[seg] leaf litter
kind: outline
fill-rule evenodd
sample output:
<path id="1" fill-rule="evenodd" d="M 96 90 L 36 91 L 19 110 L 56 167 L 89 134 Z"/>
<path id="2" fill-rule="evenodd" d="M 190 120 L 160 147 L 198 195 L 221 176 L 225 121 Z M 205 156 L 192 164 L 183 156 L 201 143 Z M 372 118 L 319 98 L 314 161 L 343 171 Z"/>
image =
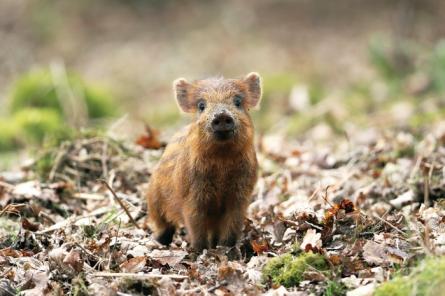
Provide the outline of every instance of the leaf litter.
<path id="1" fill-rule="evenodd" d="M 328 143 L 317 143 L 307 139 L 296 141 L 276 135 L 260 137 L 258 145 L 258 157 L 261 168 L 241 240 L 235 248 L 220 247 L 197 254 L 190 250 L 184 229 L 178 232 L 169 248 L 159 245 L 144 224 L 146 209 L 144 190 L 164 146 L 157 138 L 159 132 L 147 127 L 147 134 L 140 137 L 136 143 L 114 140 L 104 136 L 89 136 L 64 143 L 47 152 L 19 172 L 3 172 L 0 177 L 0 295 L 12 295 L 19 291 L 25 295 L 144 295 L 148 294 L 167 295 L 326 295 L 332 291 L 340 291 L 338 295 L 370 295 L 378 285 L 392 277 L 398 270 L 412 266 L 416 260 L 427 255 L 444 255 L 445 249 L 445 159 L 444 134 L 430 134 L 419 140 L 407 132 L 369 132 L 355 141 L 354 135 Z M 321 269 L 306 262 L 318 262 L 318 257 L 328 264 Z M 283 270 L 277 275 L 271 261 Z"/>

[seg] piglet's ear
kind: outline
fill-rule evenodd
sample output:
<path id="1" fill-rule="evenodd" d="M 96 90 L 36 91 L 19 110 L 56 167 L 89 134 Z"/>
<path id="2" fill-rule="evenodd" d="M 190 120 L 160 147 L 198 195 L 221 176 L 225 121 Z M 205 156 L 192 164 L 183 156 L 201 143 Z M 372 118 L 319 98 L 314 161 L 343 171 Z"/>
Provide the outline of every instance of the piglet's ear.
<path id="1" fill-rule="evenodd" d="M 261 78 L 259 74 L 255 72 L 250 72 L 243 80 L 247 86 L 248 94 L 247 99 L 247 103 L 248 107 L 254 108 L 254 107 L 258 106 L 261 99 L 262 94 L 261 85 Z"/>
<path id="2" fill-rule="evenodd" d="M 191 87 L 190 83 L 188 83 L 184 78 L 180 78 L 176 80 L 175 80 L 173 84 L 173 86 L 177 102 L 181 110 L 185 112 L 192 112 L 194 111 L 194 107 L 191 101 L 190 91 Z"/>

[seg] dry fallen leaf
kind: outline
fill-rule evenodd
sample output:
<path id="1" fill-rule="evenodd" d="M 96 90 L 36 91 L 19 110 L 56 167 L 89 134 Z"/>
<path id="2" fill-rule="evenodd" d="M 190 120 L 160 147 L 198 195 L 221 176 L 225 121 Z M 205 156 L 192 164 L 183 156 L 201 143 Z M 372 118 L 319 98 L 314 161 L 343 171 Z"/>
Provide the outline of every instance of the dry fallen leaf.
<path id="1" fill-rule="evenodd" d="M 145 126 L 146 133 L 138 137 L 136 141 L 136 144 L 141 146 L 147 149 L 158 149 L 162 147 L 163 146 L 161 142 L 159 140 L 159 131 L 156 130 L 152 128 L 148 125 Z"/>
<path id="2" fill-rule="evenodd" d="M 142 271 L 145 266 L 146 262 L 146 258 L 145 256 L 141 256 L 139 257 L 135 257 L 128 260 L 119 265 L 121 271 L 123 272 L 134 273 Z"/>
<path id="3" fill-rule="evenodd" d="M 305 251 L 319 249 L 322 247 L 321 234 L 316 232 L 314 229 L 308 229 L 304 237 L 301 246 L 300 244 L 300 249 Z"/>
<path id="4" fill-rule="evenodd" d="M 160 264 L 165 265 L 173 266 L 181 262 L 188 253 L 184 251 L 180 250 L 154 250 L 150 255 L 151 258 L 159 262 Z"/>
<path id="5" fill-rule="evenodd" d="M 27 289 L 21 292 L 21 295 L 30 296 L 36 296 L 45 295 L 46 290 L 47 290 L 49 279 L 47 273 L 42 271 L 37 271 L 33 270 L 31 271 L 26 273 L 25 278 L 26 276 L 27 281 L 32 287 L 31 289 Z"/>
<path id="6" fill-rule="evenodd" d="M 22 227 L 27 230 L 34 232 L 38 231 L 39 229 L 40 224 L 35 223 L 31 223 L 28 219 L 24 218 L 22 218 Z"/>
<path id="7" fill-rule="evenodd" d="M 253 240 L 252 242 L 251 240 L 251 245 L 255 253 L 258 254 L 258 255 L 268 251 L 269 250 L 269 246 L 266 240 Z"/>
<path id="8" fill-rule="evenodd" d="M 81 272 L 83 269 L 83 264 L 84 262 L 81 255 L 81 252 L 73 249 L 67 254 L 63 260 L 63 263 L 70 266 L 77 272 Z"/>
<path id="9" fill-rule="evenodd" d="M 0 250 L 0 256 L 7 256 L 15 258 L 18 258 L 22 256 L 22 253 L 19 251 L 15 250 L 10 247 L 8 247 Z"/>
<path id="10" fill-rule="evenodd" d="M 409 255 L 405 252 L 401 250 L 388 246 L 384 244 L 380 244 L 373 241 L 368 241 L 363 248 L 363 256 L 364 260 L 370 264 L 383 265 L 391 263 L 395 263 L 400 264 L 409 258 Z"/>

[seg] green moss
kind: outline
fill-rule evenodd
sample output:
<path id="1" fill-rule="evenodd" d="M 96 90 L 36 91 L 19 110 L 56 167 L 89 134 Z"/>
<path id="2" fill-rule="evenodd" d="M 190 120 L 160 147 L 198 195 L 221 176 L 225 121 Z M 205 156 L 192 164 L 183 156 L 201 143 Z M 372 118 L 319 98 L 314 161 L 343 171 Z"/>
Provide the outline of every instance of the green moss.
<path id="1" fill-rule="evenodd" d="M 114 105 L 110 95 L 104 90 L 86 83 L 79 77 L 72 73 L 68 73 L 66 77 L 67 83 L 62 85 L 57 83 L 50 71 L 42 68 L 41 70 L 33 71 L 26 74 L 18 80 L 13 85 L 10 97 L 10 112 L 14 113 L 18 112 L 24 108 L 40 108 L 53 109 L 62 117 L 64 117 L 62 102 L 66 99 L 62 94 L 68 89 L 70 93 L 74 95 L 77 100 L 83 100 L 88 110 L 88 116 L 93 119 L 112 116 L 116 114 Z"/>
<path id="2" fill-rule="evenodd" d="M 34 164 L 33 169 L 37 176 L 42 180 L 47 180 L 48 177 L 52 168 L 53 168 L 55 159 L 56 157 L 55 153 L 48 151 L 38 158 Z"/>
<path id="3" fill-rule="evenodd" d="M 375 296 L 384 295 L 391 296 L 399 296 L 410 295 L 411 291 L 411 287 L 405 279 L 401 278 L 396 278 L 391 281 L 383 284 L 379 287 L 377 289 L 375 293 Z"/>
<path id="4" fill-rule="evenodd" d="M 83 84 L 84 95 L 87 105 L 89 117 L 93 119 L 108 117 L 113 116 L 117 114 L 117 109 L 111 98 L 110 93 L 104 88 L 97 86 L 88 85 Z M 81 85 L 80 79 L 78 84 Z"/>
<path id="5" fill-rule="evenodd" d="M 445 108 L 441 108 L 434 111 L 428 112 L 417 112 L 410 118 L 409 123 L 411 127 L 416 128 L 417 128 L 437 122 L 444 119 L 445 117 Z"/>
<path id="6" fill-rule="evenodd" d="M 82 225 L 82 230 L 85 237 L 90 238 L 95 238 L 95 237 L 97 233 L 96 228 L 92 225 Z"/>
<path id="7" fill-rule="evenodd" d="M 328 281 L 325 291 L 323 295 L 328 296 L 342 296 L 346 295 L 347 290 L 344 284 L 338 282 L 332 281 Z"/>
<path id="8" fill-rule="evenodd" d="M 9 247 L 17 240 L 17 233 L 19 232 L 20 228 L 20 223 L 11 219 L 9 219 L 6 217 L 0 217 L 0 248 L 4 248 Z"/>
<path id="9" fill-rule="evenodd" d="M 85 296 L 90 295 L 88 292 L 87 284 L 84 273 L 80 273 L 74 278 L 72 280 L 71 285 L 72 283 L 71 291 L 72 295 L 75 296 Z"/>
<path id="10" fill-rule="evenodd" d="M 20 147 L 20 139 L 18 135 L 19 133 L 19 128 L 16 123 L 12 120 L 8 119 L 2 119 L 4 118 L 0 119 L 0 151 L 12 151 Z"/>
<path id="11" fill-rule="evenodd" d="M 294 243 L 290 246 L 290 251 L 289 249 L 290 254 L 294 255 L 295 256 L 301 255 L 302 251 L 300 247 L 301 246 L 300 243 L 296 242 Z"/>
<path id="12" fill-rule="evenodd" d="M 294 257 L 290 254 L 286 254 L 270 259 L 264 267 L 262 271 L 263 275 L 263 280 L 266 281 L 271 279 L 274 282 L 276 282 L 276 279 L 280 276 L 282 271 L 286 265 L 287 265 L 292 261 Z"/>
<path id="13" fill-rule="evenodd" d="M 327 262 L 322 255 L 311 253 L 304 253 L 296 257 L 295 257 L 290 254 L 285 254 L 270 260 L 263 269 L 263 281 L 267 282 L 271 281 L 273 284 L 280 285 L 287 287 L 292 287 L 298 285 L 304 278 L 305 271 L 314 270 L 321 272 L 329 270 Z"/>
<path id="14" fill-rule="evenodd" d="M 15 113 L 12 120 L 17 127 L 20 134 L 26 142 L 33 143 L 42 143 L 45 138 L 59 137 L 67 131 L 66 127 L 62 119 L 55 110 L 47 108 L 26 108 Z"/>
<path id="15" fill-rule="evenodd" d="M 397 296 L 408 295 L 429 296 L 442 295 L 445 288 L 445 257 L 431 257 L 424 260 L 407 276 L 398 276 L 391 280 L 383 284 L 376 289 L 375 296 Z"/>

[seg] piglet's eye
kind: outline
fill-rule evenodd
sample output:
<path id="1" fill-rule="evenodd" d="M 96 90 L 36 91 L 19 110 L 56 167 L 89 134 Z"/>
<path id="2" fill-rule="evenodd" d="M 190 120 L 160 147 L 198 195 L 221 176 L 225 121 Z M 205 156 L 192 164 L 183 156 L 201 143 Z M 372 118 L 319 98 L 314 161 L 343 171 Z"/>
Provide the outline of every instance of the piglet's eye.
<path id="1" fill-rule="evenodd" d="M 199 111 L 202 112 L 205 110 L 206 106 L 205 102 L 204 100 L 200 100 L 197 105 Z"/>
<path id="2" fill-rule="evenodd" d="M 241 108 L 242 102 L 242 97 L 238 95 L 237 94 L 234 98 L 234 105 L 239 108 L 240 106 Z"/>

